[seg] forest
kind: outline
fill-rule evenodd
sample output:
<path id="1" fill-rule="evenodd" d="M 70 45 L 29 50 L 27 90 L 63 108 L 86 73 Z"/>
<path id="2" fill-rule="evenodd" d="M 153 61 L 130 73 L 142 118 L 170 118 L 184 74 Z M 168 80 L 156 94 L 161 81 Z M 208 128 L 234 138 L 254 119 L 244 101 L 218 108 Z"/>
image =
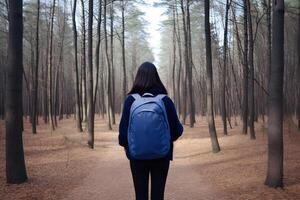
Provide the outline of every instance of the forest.
<path id="1" fill-rule="evenodd" d="M 4 0 L 0 0 L 0 195 L 6 199 L 134 199 L 128 164 L 123 149 L 117 145 L 118 127 L 125 100 L 133 84 L 138 67 L 145 61 L 154 62 L 174 104 L 181 122 L 184 126 L 183 136 L 175 145 L 175 154 L 166 188 L 166 199 L 300 199 L 300 0 L 294 0 Z M 159 34 L 158 44 L 151 41 L 153 31 Z M 151 30 L 153 22 L 159 23 L 157 30 Z M 159 10 L 160 16 L 155 15 L 154 10 Z"/>

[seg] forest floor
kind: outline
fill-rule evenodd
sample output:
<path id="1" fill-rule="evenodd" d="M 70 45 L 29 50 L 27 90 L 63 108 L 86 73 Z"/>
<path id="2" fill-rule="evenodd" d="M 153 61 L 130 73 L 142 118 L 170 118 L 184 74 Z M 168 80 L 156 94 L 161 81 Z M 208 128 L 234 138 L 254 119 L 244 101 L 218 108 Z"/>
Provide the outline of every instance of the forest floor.
<path id="1" fill-rule="evenodd" d="M 73 119 L 66 119 L 60 122 L 58 129 L 54 132 L 50 132 L 48 125 L 40 125 L 36 135 L 31 134 L 29 122 L 25 121 L 24 142 L 26 164 L 29 178 L 27 183 L 19 185 L 8 185 L 5 181 L 5 147 L 4 122 L 0 120 L 0 199 L 5 200 L 51 200 L 63 199 L 74 200 L 134 200 L 134 191 L 128 162 L 122 148 L 117 145 L 118 125 L 114 126 L 112 131 L 108 131 L 105 121 L 97 118 L 95 125 L 95 150 L 88 149 L 86 143 L 86 133 L 77 133 Z M 257 140 L 250 140 L 248 135 L 240 135 L 241 126 L 235 126 L 229 130 L 229 136 L 223 136 L 220 118 L 216 120 L 219 141 L 222 151 L 216 154 L 211 153 L 211 146 L 205 118 L 199 118 L 195 128 L 185 127 L 184 135 L 175 143 L 174 161 L 172 161 L 166 187 L 166 200 L 251 199 L 300 199 L 300 136 L 292 122 L 285 123 L 284 130 L 284 181 L 285 185 L 284 189 L 270 189 L 264 185 L 267 164 L 267 137 L 266 128 L 262 122 L 256 124 Z"/>

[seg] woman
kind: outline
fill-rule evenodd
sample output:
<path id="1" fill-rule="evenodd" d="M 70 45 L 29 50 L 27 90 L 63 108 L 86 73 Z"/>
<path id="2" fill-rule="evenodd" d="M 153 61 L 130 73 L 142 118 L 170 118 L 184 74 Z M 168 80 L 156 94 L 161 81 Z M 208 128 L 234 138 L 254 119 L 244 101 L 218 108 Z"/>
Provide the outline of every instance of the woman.
<path id="1" fill-rule="evenodd" d="M 164 200 L 164 195 L 165 186 L 170 162 L 173 158 L 173 142 L 179 138 L 182 134 L 183 128 L 178 118 L 175 107 L 171 99 L 167 95 L 167 91 L 160 79 L 156 68 L 154 64 L 145 61 L 139 68 L 132 88 L 125 101 L 119 128 L 119 144 L 125 148 L 127 157 L 130 161 L 130 165 L 135 189 L 136 200 L 148 200 L 148 190 L 149 174 L 151 174 L 151 200 Z M 167 127 L 169 127 L 169 149 L 163 157 L 156 157 L 153 159 L 136 159 L 133 155 L 133 150 L 130 150 L 128 139 L 129 125 L 130 121 L 132 104 L 136 101 L 136 95 L 146 98 L 148 97 L 153 98 L 157 96 L 161 96 L 161 99 L 164 105 L 165 112 L 167 116 Z M 149 138 L 143 138 L 146 142 L 150 140 Z M 156 131 L 152 133 L 154 134 L 160 130 L 155 129 Z M 146 144 L 143 146 L 149 146 L 152 144 Z"/>

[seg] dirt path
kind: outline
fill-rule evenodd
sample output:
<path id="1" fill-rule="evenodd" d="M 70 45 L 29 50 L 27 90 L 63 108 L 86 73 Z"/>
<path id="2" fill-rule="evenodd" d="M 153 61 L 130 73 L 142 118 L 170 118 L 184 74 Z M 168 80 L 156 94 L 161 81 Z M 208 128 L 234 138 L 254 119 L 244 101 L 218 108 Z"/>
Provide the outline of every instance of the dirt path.
<path id="1" fill-rule="evenodd" d="M 285 141 L 286 145 L 285 152 L 285 181 L 286 185 L 285 190 L 278 190 L 270 189 L 263 185 L 265 176 L 266 162 L 266 142 L 265 127 L 257 124 L 257 141 L 252 141 L 246 136 L 240 134 L 240 127 L 234 127 L 234 129 L 230 129 L 229 136 L 224 136 L 220 134 L 222 125 L 220 120 L 217 120 L 217 130 L 219 134 L 219 140 L 222 151 L 217 154 L 211 153 L 211 144 L 208 133 L 206 121 L 202 119 L 193 129 L 186 127 L 183 137 L 175 143 L 174 150 L 174 162 L 172 160 L 166 187 L 165 200 L 180 200 L 247 199 L 299 199 L 300 183 L 299 169 L 300 163 L 300 150 L 298 146 L 300 140 L 299 136 L 286 128 Z M 75 187 L 68 191 L 62 199 L 73 200 L 134 200 L 134 190 L 128 161 L 125 156 L 122 148 L 118 146 L 117 138 L 118 132 L 105 132 L 105 125 L 99 121 L 97 129 L 95 150 L 97 154 L 95 167 L 90 170 L 88 175 Z M 117 130 L 116 126 L 113 130 Z"/>
<path id="2" fill-rule="evenodd" d="M 126 159 L 122 148 L 117 146 L 117 142 L 116 133 L 113 133 L 113 139 L 115 142 L 111 141 L 106 144 L 102 144 L 101 149 L 106 152 L 99 158 L 97 166 L 93 169 L 87 177 L 82 181 L 81 185 L 75 188 L 68 193 L 64 199 L 71 200 L 91 200 L 95 199 L 108 200 L 129 200 L 134 199 L 134 192 L 128 160 Z M 169 200 L 185 200 L 198 199 L 196 200 L 205 199 L 213 199 L 214 193 L 212 185 L 207 184 L 192 167 L 187 159 L 189 158 L 176 158 L 171 163 L 169 174 L 166 187 L 166 199 Z"/>

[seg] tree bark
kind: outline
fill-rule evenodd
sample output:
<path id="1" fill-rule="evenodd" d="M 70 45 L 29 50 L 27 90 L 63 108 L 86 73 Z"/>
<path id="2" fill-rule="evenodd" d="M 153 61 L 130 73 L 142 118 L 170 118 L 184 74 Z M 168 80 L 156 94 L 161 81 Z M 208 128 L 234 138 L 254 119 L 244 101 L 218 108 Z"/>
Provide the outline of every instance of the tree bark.
<path id="1" fill-rule="evenodd" d="M 267 71 L 266 75 L 267 81 L 267 88 L 269 88 L 270 75 L 271 67 L 271 52 L 272 48 L 271 43 L 272 42 L 271 37 L 271 5 L 271 0 L 267 0 L 266 6 L 267 14 Z"/>
<path id="2" fill-rule="evenodd" d="M 101 101 L 100 106 L 101 104 L 101 108 L 102 114 L 101 112 L 102 118 L 103 119 L 104 119 L 104 115 L 106 111 L 105 108 L 105 97 L 104 80 L 104 61 L 105 61 L 104 57 L 104 53 L 102 53 L 101 56 L 101 64 L 100 79 L 101 83 L 100 81 L 100 90 L 101 94 L 99 98 L 99 101 Z"/>
<path id="3" fill-rule="evenodd" d="M 75 69 L 75 76 L 76 102 L 76 119 L 77 131 L 82 132 L 82 121 L 80 113 L 81 113 L 80 99 L 79 88 L 79 80 L 78 61 L 78 57 L 77 50 L 78 52 L 77 41 L 77 37 L 76 18 L 76 14 L 77 0 L 74 0 L 72 15 L 73 31 L 74 49 L 74 53 L 75 65 L 74 63 Z"/>
<path id="4" fill-rule="evenodd" d="M 251 139 L 255 139 L 256 137 L 255 138 L 254 120 L 255 116 L 254 97 L 254 63 L 253 59 L 254 49 L 254 44 L 253 31 L 252 24 L 251 7 L 250 0 L 247 0 L 248 22 L 249 30 L 248 28 L 249 34 L 249 119 L 250 137 Z"/>
<path id="5" fill-rule="evenodd" d="M 3 59 L 4 61 L 4 57 L 5 56 L 1 57 L 0 66 L 0 72 L 1 70 L 0 79 L 0 119 L 4 120 L 5 106 L 5 86 L 6 88 L 5 83 L 5 75 L 4 64 Z"/>
<path id="6" fill-rule="evenodd" d="M 122 61 L 123 77 L 123 97 L 125 100 L 127 93 L 127 79 L 126 66 L 126 62 L 125 45 L 125 5 L 124 0 L 122 0 L 121 4 L 122 16 L 122 45 Z"/>
<path id="7" fill-rule="evenodd" d="M 44 83 L 43 92 L 43 113 L 44 123 L 48 123 L 49 119 L 48 116 L 49 116 L 48 96 L 48 73 L 49 61 L 48 57 L 49 51 L 50 40 L 49 42 L 50 34 L 50 18 L 48 23 L 48 20 L 47 23 L 47 34 L 46 38 L 47 42 L 45 65 L 45 71 L 43 66 L 42 70 L 43 82 Z M 51 16 L 50 17 L 51 19 Z"/>
<path id="8" fill-rule="evenodd" d="M 112 74 L 111 81 L 111 90 L 112 88 L 111 95 L 111 108 L 112 124 L 116 124 L 115 115 L 115 77 L 114 60 L 114 48 L 113 37 L 114 19 L 114 13 L 113 15 L 114 10 L 113 5 L 113 1 L 111 1 L 110 8 L 110 50 L 111 68 L 111 76 Z"/>
<path id="9" fill-rule="evenodd" d="M 181 95 L 182 92 L 181 87 L 182 83 L 181 79 L 182 63 L 182 55 L 181 38 L 180 27 L 179 23 L 179 19 L 178 15 L 177 6 L 175 8 L 176 17 L 177 29 L 178 30 L 174 33 L 177 33 L 177 42 L 178 48 L 179 62 L 177 83 L 178 95 L 177 105 L 178 107 L 179 115 L 180 117 L 182 113 L 181 110 Z M 177 5 L 177 0 L 175 0 L 175 4 Z"/>
<path id="10" fill-rule="evenodd" d="M 88 82 L 87 83 L 88 88 L 87 86 L 88 92 L 87 90 L 88 110 L 88 143 L 89 147 L 93 149 L 94 147 L 94 106 L 93 91 L 94 93 L 93 86 L 93 29 L 93 0 L 88 0 L 89 5 L 88 26 L 88 69 L 87 78 Z"/>
<path id="11" fill-rule="evenodd" d="M 213 81 L 212 64 L 212 60 L 211 39 L 211 33 L 209 17 L 210 9 L 210 0 L 205 0 L 205 28 L 206 48 L 206 65 L 207 85 L 207 118 L 212 146 L 212 150 L 215 154 L 216 153 L 220 151 L 220 147 L 219 145 L 215 127 L 214 115 L 213 98 Z"/>
<path id="12" fill-rule="evenodd" d="M 298 131 L 300 131 L 300 80 L 299 82 L 300 78 L 300 55 L 299 57 L 300 53 L 300 5 L 299 3 L 299 7 L 298 10 L 299 8 L 298 19 L 298 39 L 297 43 L 298 51 L 298 59 L 297 76 L 296 74 L 297 78 L 296 80 L 298 80 L 297 83 L 298 89 L 297 94 L 298 92 L 297 100 L 298 98 L 297 103 L 298 101 L 297 106 L 297 110 L 296 112 L 298 120 Z"/>
<path id="13" fill-rule="evenodd" d="M 224 42 L 223 49 L 224 47 L 223 58 L 223 66 L 221 80 L 222 81 L 221 88 L 221 105 L 222 113 L 223 129 L 224 135 L 228 135 L 227 128 L 227 122 L 226 117 L 227 119 L 226 101 L 226 80 L 227 72 L 226 74 L 227 66 L 227 46 L 228 38 L 227 40 L 228 32 L 228 15 L 230 7 L 230 5 L 229 0 L 226 0 L 225 22 L 224 37 Z"/>
<path id="14" fill-rule="evenodd" d="M 272 50 L 272 58 L 269 89 L 268 110 L 268 160 L 267 177 L 264 183 L 270 187 L 283 187 L 283 88 L 284 66 L 284 0 L 273 0 L 273 10 L 272 31 L 273 35 L 272 40 L 273 49 Z"/>
<path id="15" fill-rule="evenodd" d="M 52 76 L 53 58 L 53 34 L 54 20 L 55 8 L 56 0 L 53 0 L 53 4 L 51 9 L 51 13 L 50 32 L 49 44 L 48 61 L 48 73 L 47 71 L 48 92 L 47 97 L 48 95 L 48 108 L 50 124 L 52 130 L 55 130 L 53 116 L 53 90 L 52 86 L 53 86 Z"/>
<path id="16" fill-rule="evenodd" d="M 59 89 L 61 80 L 60 79 L 61 72 L 63 67 L 62 68 L 64 57 L 64 41 L 65 35 L 66 17 L 66 12 L 65 7 L 66 2 L 64 0 L 63 15 L 63 21 L 62 28 L 60 23 L 59 25 L 59 36 L 61 40 L 58 42 L 59 52 L 59 58 L 58 63 L 56 68 L 55 83 L 55 90 L 54 109 L 54 115 L 55 127 L 59 126 L 58 125 L 57 121 L 57 117 L 59 114 L 59 109 L 60 93 Z M 61 95 L 63 95 L 62 93 Z M 59 2 L 58 3 L 59 5 Z"/>
<path id="17" fill-rule="evenodd" d="M 176 26 L 175 9 L 176 5 L 173 5 L 172 8 L 172 17 L 173 25 L 172 42 L 173 47 L 172 50 L 173 50 L 172 55 L 173 59 L 172 64 L 172 86 L 173 94 L 173 98 L 175 102 L 175 106 L 177 102 L 176 95 L 176 88 L 175 84 L 176 80 L 175 74 L 176 70 Z M 176 4 L 176 1 L 175 2 Z"/>
<path id="18" fill-rule="evenodd" d="M 36 31 L 36 55 L 35 66 L 33 83 L 32 106 L 32 130 L 33 134 L 36 134 L 37 116 L 38 98 L 38 77 L 39 59 L 39 30 L 40 12 L 40 0 L 37 0 L 37 12 Z"/>
<path id="19" fill-rule="evenodd" d="M 183 0 L 181 0 L 180 3 L 181 3 L 182 19 L 183 24 L 184 42 L 184 61 L 185 65 L 183 81 L 183 86 L 182 88 L 183 92 L 183 96 L 186 97 L 187 97 L 187 85 L 188 69 L 187 71 L 188 65 L 188 55 L 187 36 L 186 19 L 186 14 L 184 6 Z M 187 108 L 187 101 L 183 101 L 183 124 L 186 124 Z"/>
<path id="20" fill-rule="evenodd" d="M 101 36 L 101 31 L 102 13 L 102 0 L 99 0 L 98 16 L 97 31 L 97 43 L 95 52 L 96 58 L 95 62 L 96 70 L 96 81 L 95 85 L 94 100 L 94 108 L 96 104 L 96 100 L 98 89 L 99 75 L 100 67 L 100 54 Z"/>
<path id="21" fill-rule="evenodd" d="M 248 17 L 248 11 L 247 0 L 244 0 L 244 51 L 243 70 L 243 101 L 242 105 L 243 109 L 242 115 L 243 125 L 242 133 L 245 134 L 247 134 L 248 122 Z"/>
<path id="22" fill-rule="evenodd" d="M 82 100 L 83 116 L 82 121 L 85 122 L 87 121 L 87 82 L 86 57 L 86 35 L 85 10 L 84 0 L 81 0 L 82 14 L 82 35 L 81 54 L 81 58 L 82 76 L 83 82 L 82 87 L 83 85 L 82 92 Z"/>
<path id="23" fill-rule="evenodd" d="M 111 119 L 111 101 L 112 103 L 111 94 L 111 72 L 110 61 L 108 53 L 108 47 L 107 30 L 106 26 L 107 22 L 106 23 L 107 16 L 106 18 L 107 11 L 106 13 L 107 7 L 107 0 L 104 0 L 104 21 L 103 25 L 104 27 L 104 31 L 105 49 L 105 53 L 107 64 L 107 109 L 106 109 L 108 121 L 108 126 L 109 130 L 112 130 Z"/>
<path id="24" fill-rule="evenodd" d="M 192 67 L 193 63 L 192 52 L 191 35 L 191 31 L 190 12 L 190 0 L 187 0 L 186 6 L 187 8 L 187 35 L 188 59 L 188 67 L 187 65 L 188 73 L 188 84 L 189 94 L 190 116 L 190 127 L 194 127 L 195 119 L 195 106 L 194 101 L 193 82 L 193 72 Z"/>
<path id="25" fill-rule="evenodd" d="M 9 0 L 9 24 L 8 47 L 8 65 L 6 71 L 7 75 L 6 84 L 6 140 L 6 175 L 7 183 L 19 184 L 25 182 L 27 178 L 24 156 L 22 133 L 23 123 L 22 100 L 22 88 L 23 66 L 23 0 L 16 1 L 14 0 Z"/>

